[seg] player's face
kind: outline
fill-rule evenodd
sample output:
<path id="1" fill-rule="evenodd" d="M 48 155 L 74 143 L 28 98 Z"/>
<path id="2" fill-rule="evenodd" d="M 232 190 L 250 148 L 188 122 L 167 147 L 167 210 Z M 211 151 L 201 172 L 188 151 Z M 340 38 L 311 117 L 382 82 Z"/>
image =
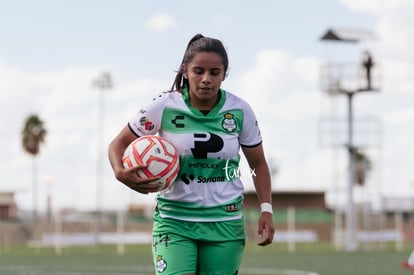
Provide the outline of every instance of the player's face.
<path id="1" fill-rule="evenodd" d="M 201 110 L 205 110 L 213 108 L 218 100 L 218 93 L 221 83 L 225 77 L 225 72 L 222 58 L 219 54 L 211 52 L 202 52 L 196 54 L 185 70 L 184 77 L 188 79 L 190 88 L 189 89 L 190 101 L 193 106 Z"/>

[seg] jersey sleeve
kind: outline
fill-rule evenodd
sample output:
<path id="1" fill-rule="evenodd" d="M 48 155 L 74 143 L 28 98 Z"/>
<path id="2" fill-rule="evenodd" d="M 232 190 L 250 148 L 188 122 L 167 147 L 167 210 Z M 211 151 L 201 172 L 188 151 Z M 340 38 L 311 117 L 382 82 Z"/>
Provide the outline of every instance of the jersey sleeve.
<path id="1" fill-rule="evenodd" d="M 160 129 L 161 125 L 161 121 L 162 115 L 167 97 L 165 94 L 161 94 L 143 107 L 137 113 L 129 122 L 128 125 L 132 132 L 137 136 L 152 135 L 156 134 Z"/>
<path id="2" fill-rule="evenodd" d="M 258 123 L 254 112 L 250 105 L 246 102 L 243 102 L 243 106 L 244 114 L 242 130 L 239 137 L 239 142 L 241 146 L 248 147 L 254 147 L 262 143 L 262 138 Z"/>

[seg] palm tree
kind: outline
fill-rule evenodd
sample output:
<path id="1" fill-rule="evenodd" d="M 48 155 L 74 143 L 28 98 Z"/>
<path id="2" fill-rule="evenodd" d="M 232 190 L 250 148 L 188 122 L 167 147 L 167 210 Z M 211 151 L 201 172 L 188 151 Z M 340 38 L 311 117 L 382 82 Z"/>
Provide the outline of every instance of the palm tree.
<path id="1" fill-rule="evenodd" d="M 21 132 L 22 142 L 23 149 L 29 154 L 33 157 L 32 168 L 32 188 L 33 200 L 32 219 L 34 223 L 37 219 L 37 171 L 36 158 L 39 153 L 40 149 L 40 145 L 44 143 L 46 136 L 47 132 L 45 128 L 42 120 L 35 114 L 30 114 L 26 119 L 24 123 L 23 128 Z"/>

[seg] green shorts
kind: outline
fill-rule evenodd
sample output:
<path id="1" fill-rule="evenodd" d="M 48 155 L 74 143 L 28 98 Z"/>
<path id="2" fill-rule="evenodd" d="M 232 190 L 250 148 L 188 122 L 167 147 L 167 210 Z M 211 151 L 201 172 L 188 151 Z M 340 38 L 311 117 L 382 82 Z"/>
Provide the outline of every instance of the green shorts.
<path id="1" fill-rule="evenodd" d="M 237 274 L 240 266 L 245 245 L 245 239 L 244 220 L 240 220 L 221 222 L 190 222 L 171 219 L 161 219 L 155 211 L 154 216 L 154 221 L 152 251 L 156 274 L 159 275 L 180 275 L 192 273 L 199 275 L 230 275 Z"/>

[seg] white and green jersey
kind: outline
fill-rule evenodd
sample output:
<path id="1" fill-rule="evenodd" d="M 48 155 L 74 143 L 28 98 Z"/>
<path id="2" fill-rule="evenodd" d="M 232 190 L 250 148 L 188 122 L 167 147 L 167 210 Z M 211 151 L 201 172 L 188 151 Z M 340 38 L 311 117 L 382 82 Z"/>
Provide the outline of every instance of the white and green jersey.
<path id="1" fill-rule="evenodd" d="M 176 181 L 167 189 L 159 192 L 157 199 L 158 203 L 158 209 L 162 218 L 171 218 L 190 221 L 221 221 L 242 219 L 242 203 L 244 187 L 240 179 L 241 172 L 239 168 L 240 153 L 240 146 L 253 147 L 261 144 L 262 140 L 255 115 L 248 103 L 230 92 L 220 90 L 220 99 L 217 105 L 205 115 L 191 106 L 186 88 L 182 94 L 178 92 L 168 92 L 159 96 L 139 112 L 129 123 L 130 129 L 138 136 L 159 134 L 174 144 L 178 151 L 180 158 L 180 171 Z"/>

